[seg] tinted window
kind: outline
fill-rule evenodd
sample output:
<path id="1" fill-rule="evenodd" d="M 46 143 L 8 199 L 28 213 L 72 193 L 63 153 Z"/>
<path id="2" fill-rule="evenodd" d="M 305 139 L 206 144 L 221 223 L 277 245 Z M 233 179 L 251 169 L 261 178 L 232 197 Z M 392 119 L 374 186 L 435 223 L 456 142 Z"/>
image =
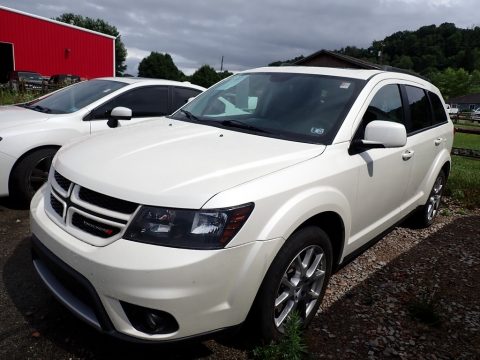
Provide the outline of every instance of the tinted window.
<path id="1" fill-rule="evenodd" d="M 392 84 L 383 87 L 379 90 L 370 103 L 362 119 L 360 126 L 355 135 L 355 139 L 363 139 L 366 125 L 370 122 L 376 120 L 390 121 L 404 124 L 404 114 L 399 86 Z"/>
<path id="2" fill-rule="evenodd" d="M 168 114 L 168 87 L 151 86 L 131 90 L 118 96 L 115 98 L 95 109 L 90 117 L 92 119 L 106 119 L 113 108 L 120 106 L 130 108 L 132 111 L 132 117 L 139 117 L 162 116 Z"/>
<path id="3" fill-rule="evenodd" d="M 92 80 L 83 82 L 67 87 L 52 94 L 43 99 L 31 101 L 27 106 L 36 109 L 44 109 L 44 111 L 51 113 L 72 113 L 113 92 L 127 85 L 126 83 L 106 80 Z"/>
<path id="4" fill-rule="evenodd" d="M 429 92 L 429 97 L 431 102 L 433 113 L 433 123 L 436 124 L 444 123 L 448 121 L 446 113 L 443 105 L 440 99 L 435 93 Z"/>
<path id="5" fill-rule="evenodd" d="M 406 92 L 407 94 L 410 111 L 411 124 L 408 130 L 409 133 L 415 132 L 431 126 L 430 105 L 428 99 L 424 90 L 422 89 L 410 86 L 405 86 Z"/>
<path id="6" fill-rule="evenodd" d="M 365 121 L 382 120 L 403 123 L 404 121 L 404 117 L 400 92 L 398 85 L 386 85 L 378 91 L 372 100 L 363 118 Z"/>
<path id="7" fill-rule="evenodd" d="M 186 88 L 174 87 L 173 90 L 173 109 L 175 110 L 179 108 L 187 103 L 189 98 L 195 97 L 202 91 Z"/>

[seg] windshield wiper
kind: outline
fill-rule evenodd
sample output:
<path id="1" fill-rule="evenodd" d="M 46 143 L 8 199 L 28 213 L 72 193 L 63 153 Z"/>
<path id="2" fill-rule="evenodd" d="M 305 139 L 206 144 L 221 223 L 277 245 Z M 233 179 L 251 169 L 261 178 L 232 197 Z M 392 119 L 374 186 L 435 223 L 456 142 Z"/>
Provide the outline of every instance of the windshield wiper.
<path id="1" fill-rule="evenodd" d="M 254 131 L 258 132 L 271 134 L 272 133 L 266 130 L 240 121 L 234 120 L 224 120 L 220 122 L 223 126 L 229 127 L 233 127 L 243 129 Z"/>
<path id="2" fill-rule="evenodd" d="M 201 120 L 190 112 L 186 110 L 180 109 L 180 113 L 181 112 L 186 115 L 186 117 L 190 120 L 198 121 Z"/>
<path id="3" fill-rule="evenodd" d="M 33 106 L 31 105 L 24 105 L 24 107 L 32 110 L 42 112 L 47 113 L 51 112 L 51 109 L 38 105 Z"/>

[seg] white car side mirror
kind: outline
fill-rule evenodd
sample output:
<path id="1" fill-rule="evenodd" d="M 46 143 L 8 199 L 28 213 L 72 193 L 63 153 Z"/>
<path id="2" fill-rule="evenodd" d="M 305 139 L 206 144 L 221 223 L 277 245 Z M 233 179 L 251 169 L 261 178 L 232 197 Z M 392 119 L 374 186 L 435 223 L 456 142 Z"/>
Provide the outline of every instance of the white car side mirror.
<path id="1" fill-rule="evenodd" d="M 130 108 L 122 107 L 115 107 L 111 112 L 110 117 L 119 120 L 130 120 L 132 117 L 132 111 Z"/>
<path id="2" fill-rule="evenodd" d="M 132 110 L 128 108 L 124 107 L 115 107 L 115 108 L 111 110 L 109 118 L 107 122 L 107 124 L 110 128 L 114 128 L 118 127 L 118 121 L 121 120 L 130 120 L 132 116 Z"/>
<path id="3" fill-rule="evenodd" d="M 365 131 L 365 135 L 363 141 L 364 145 L 375 144 L 381 145 L 386 148 L 401 147 L 405 145 L 407 140 L 406 127 L 402 124 L 388 121 L 376 120 L 367 124 Z"/>

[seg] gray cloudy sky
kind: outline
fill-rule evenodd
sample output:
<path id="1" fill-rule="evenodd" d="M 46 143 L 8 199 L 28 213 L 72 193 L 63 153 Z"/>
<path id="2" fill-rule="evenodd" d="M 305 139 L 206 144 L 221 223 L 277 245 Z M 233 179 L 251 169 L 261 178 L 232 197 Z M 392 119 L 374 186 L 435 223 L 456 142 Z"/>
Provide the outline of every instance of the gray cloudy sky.
<path id="1" fill-rule="evenodd" d="M 233 71 L 262 66 L 274 61 L 289 59 L 302 54 L 307 55 L 321 49 L 333 50 L 346 46 L 368 47 L 373 40 L 380 40 L 396 31 L 417 29 L 421 26 L 449 22 L 464 28 L 480 25 L 478 13 L 478 0 L 261 0 L 254 1 L 240 0 L 110 0 L 97 1 L 44 0 L 0 0 L 1 5 L 49 18 L 68 12 L 95 18 L 100 18 L 117 27 L 128 50 L 127 72 L 136 75 L 139 61 L 153 51 L 170 53 L 178 67 L 189 75 L 203 64 L 208 64 L 219 70 L 221 55 L 225 57 L 224 68 Z"/>

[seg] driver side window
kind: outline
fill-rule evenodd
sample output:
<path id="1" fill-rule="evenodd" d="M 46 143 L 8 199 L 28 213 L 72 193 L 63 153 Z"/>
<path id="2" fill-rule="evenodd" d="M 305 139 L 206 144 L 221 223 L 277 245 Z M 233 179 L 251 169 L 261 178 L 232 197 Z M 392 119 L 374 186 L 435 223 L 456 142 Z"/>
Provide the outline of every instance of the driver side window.
<path id="1" fill-rule="evenodd" d="M 379 90 L 370 103 L 363 117 L 360 125 L 355 136 L 356 139 L 362 139 L 364 136 L 365 127 L 370 122 L 376 120 L 390 121 L 404 124 L 404 115 L 399 86 L 394 84 L 390 84 L 383 87 Z"/>

